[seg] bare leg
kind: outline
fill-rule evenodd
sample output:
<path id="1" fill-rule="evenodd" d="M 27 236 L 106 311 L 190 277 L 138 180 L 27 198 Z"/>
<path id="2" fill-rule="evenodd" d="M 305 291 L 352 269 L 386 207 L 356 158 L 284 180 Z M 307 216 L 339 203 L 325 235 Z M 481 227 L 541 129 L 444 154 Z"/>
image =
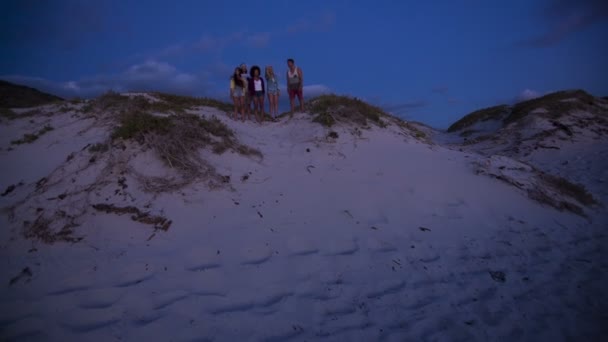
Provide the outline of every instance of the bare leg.
<path id="1" fill-rule="evenodd" d="M 241 116 L 241 121 L 245 121 L 245 114 L 244 101 L 244 97 L 242 96 L 240 97 L 239 98 L 239 109 Z"/>
<path id="2" fill-rule="evenodd" d="M 278 103 L 279 101 L 279 94 L 275 94 L 274 96 L 273 94 L 274 102 L 274 111 L 277 118 L 279 115 Z"/>
<path id="3" fill-rule="evenodd" d="M 304 112 L 304 103 L 302 91 L 300 91 L 299 95 L 298 93 L 298 98 L 300 106 L 300 111 L 303 112 Z"/>
<path id="4" fill-rule="evenodd" d="M 233 99 L 234 109 L 234 114 L 232 118 L 236 120 L 237 118 L 238 111 L 239 107 L 239 98 L 235 96 L 233 96 L 232 99 Z M 230 118 L 230 115 L 229 116 Z"/>
<path id="5" fill-rule="evenodd" d="M 259 122 L 258 108 L 259 106 L 259 98 L 256 96 L 254 96 L 253 101 L 254 115 L 254 119 Z"/>
<path id="6" fill-rule="evenodd" d="M 291 113 L 293 115 L 295 108 L 294 109 L 295 105 L 294 104 L 295 100 L 295 96 L 291 96 L 294 94 L 289 94 L 290 101 Z"/>
<path id="7" fill-rule="evenodd" d="M 264 96 L 258 98 L 260 102 L 260 104 L 261 120 L 262 122 L 265 121 L 265 100 Z"/>

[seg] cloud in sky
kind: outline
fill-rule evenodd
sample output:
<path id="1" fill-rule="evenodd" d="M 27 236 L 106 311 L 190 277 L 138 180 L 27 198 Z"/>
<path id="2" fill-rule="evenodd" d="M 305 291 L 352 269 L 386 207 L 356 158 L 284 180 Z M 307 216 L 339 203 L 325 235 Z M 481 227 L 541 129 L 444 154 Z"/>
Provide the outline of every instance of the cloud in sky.
<path id="1" fill-rule="evenodd" d="M 320 13 L 315 17 L 309 18 L 302 18 L 298 20 L 292 25 L 287 27 L 286 30 L 287 33 L 291 34 L 314 31 L 315 32 L 321 32 L 329 30 L 335 23 L 336 19 L 335 13 L 329 11 L 325 11 Z"/>
<path id="2" fill-rule="evenodd" d="M 528 89 L 524 89 L 516 98 L 516 100 L 517 102 L 524 101 L 536 98 L 541 96 L 542 94 L 534 90 Z"/>
<path id="3" fill-rule="evenodd" d="M 440 85 L 435 87 L 431 89 L 431 92 L 444 98 L 447 103 L 451 105 L 455 105 L 460 104 L 464 102 L 463 100 L 457 97 L 450 95 L 450 92 L 448 87 L 444 85 Z"/>
<path id="4" fill-rule="evenodd" d="M 428 106 L 430 103 L 425 100 L 413 100 L 415 101 L 410 101 L 397 104 L 385 105 L 379 106 L 388 112 L 397 115 L 403 116 L 408 114 L 412 111 Z"/>
<path id="5" fill-rule="evenodd" d="M 209 91 L 209 85 L 204 77 L 179 71 L 173 66 L 167 63 L 150 60 L 143 63 L 134 65 L 120 73 L 94 76 L 75 81 L 59 82 L 38 78 L 15 75 L 0 76 L 0 78 L 19 84 L 31 86 L 50 93 L 65 97 L 86 97 L 95 96 L 108 90 L 121 91 L 135 90 L 140 91 L 152 90 L 165 91 L 180 94 L 194 94 L 203 95 Z"/>
<path id="6" fill-rule="evenodd" d="M 147 57 L 151 58 L 166 58 L 195 52 L 204 53 L 216 53 L 221 54 L 222 50 L 230 46 L 241 45 L 254 48 L 265 48 L 270 44 L 272 39 L 287 35 L 309 32 L 324 32 L 330 29 L 335 23 L 335 14 L 332 12 L 321 12 L 316 17 L 308 18 L 302 18 L 293 25 L 287 27 L 283 30 L 279 30 L 272 32 L 251 32 L 244 30 L 237 31 L 224 35 L 214 35 L 207 33 L 203 34 L 197 41 L 184 43 L 177 43 L 163 48 Z"/>
<path id="7" fill-rule="evenodd" d="M 248 35 L 247 41 L 248 45 L 252 47 L 258 48 L 262 48 L 266 47 L 270 43 L 271 33 L 267 32 L 259 32 L 261 33 L 256 33 L 249 36 Z"/>
<path id="8" fill-rule="evenodd" d="M 433 88 L 432 87 L 432 92 L 436 94 L 442 95 L 446 95 L 448 93 L 449 89 L 447 86 L 443 86 L 437 86 Z"/>
<path id="9" fill-rule="evenodd" d="M 519 42 L 517 45 L 525 47 L 546 47 L 555 45 L 572 34 L 582 30 L 596 23 L 608 20 L 608 1 L 604 0 L 551 0 L 548 6 L 542 9 L 541 19 L 546 25 L 545 32 L 540 35 Z"/>

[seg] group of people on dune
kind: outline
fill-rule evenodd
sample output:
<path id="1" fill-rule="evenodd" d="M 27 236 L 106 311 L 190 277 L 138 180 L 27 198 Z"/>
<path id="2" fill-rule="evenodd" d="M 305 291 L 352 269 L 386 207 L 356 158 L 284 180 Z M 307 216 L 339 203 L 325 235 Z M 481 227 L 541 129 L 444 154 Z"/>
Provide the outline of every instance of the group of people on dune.
<path id="1" fill-rule="evenodd" d="M 247 64 L 242 64 L 235 68 L 234 72 L 230 79 L 230 95 L 234 103 L 234 108 L 233 119 L 237 120 L 240 113 L 242 121 L 249 120 L 252 113 L 259 123 L 265 121 L 265 97 L 268 96 L 269 108 L 269 113 L 274 121 L 279 114 L 278 104 L 280 93 L 280 88 L 278 79 L 271 65 L 265 67 L 265 71 L 264 78 L 261 77 L 261 71 L 259 66 L 252 66 L 248 73 Z M 302 69 L 296 66 L 294 60 L 290 58 L 287 61 L 288 69 L 286 73 L 286 80 L 291 109 L 292 114 L 295 108 L 295 99 L 297 96 L 299 103 L 300 111 L 304 111 L 303 98 L 303 76 Z"/>

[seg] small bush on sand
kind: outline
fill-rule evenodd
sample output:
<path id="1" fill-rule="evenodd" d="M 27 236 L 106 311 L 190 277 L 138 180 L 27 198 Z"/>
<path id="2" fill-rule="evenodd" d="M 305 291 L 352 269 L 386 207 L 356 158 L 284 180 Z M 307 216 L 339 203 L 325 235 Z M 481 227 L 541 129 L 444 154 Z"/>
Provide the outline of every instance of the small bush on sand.
<path id="1" fill-rule="evenodd" d="M 332 115 L 326 112 L 325 112 L 317 114 L 313 119 L 313 122 L 319 123 L 324 126 L 329 127 L 330 127 L 335 124 L 336 120 L 334 119 Z"/>
<path id="2" fill-rule="evenodd" d="M 162 135 L 167 133 L 171 124 L 171 120 L 167 117 L 161 117 L 143 112 L 134 112 L 132 113 L 123 113 L 121 116 L 120 125 L 115 129 L 111 135 L 112 139 L 117 139 L 121 138 L 125 140 L 131 139 L 135 139 L 139 141 L 143 140 L 143 135 L 153 133 Z"/>
<path id="3" fill-rule="evenodd" d="M 460 130 L 473 125 L 478 122 L 481 122 L 495 119 L 498 120 L 502 119 L 502 117 L 508 114 L 510 107 L 507 105 L 500 105 L 498 106 L 490 107 L 475 111 L 465 116 L 453 124 L 448 128 L 448 132 L 452 132 Z"/>
<path id="4" fill-rule="evenodd" d="M 89 147 L 89 152 L 94 153 L 100 153 L 107 152 L 109 149 L 109 145 L 104 143 L 97 143 Z"/>
<path id="5" fill-rule="evenodd" d="M 54 128 L 53 127 L 49 125 L 45 125 L 42 129 L 37 132 L 33 134 L 24 134 L 22 138 L 20 139 L 11 141 L 11 144 L 15 145 L 26 144 L 31 143 L 35 141 L 41 136 L 48 132 L 53 130 Z"/>
<path id="6" fill-rule="evenodd" d="M 381 116 L 389 116 L 381 108 L 372 105 L 358 99 L 345 96 L 341 96 L 333 95 L 324 95 L 311 99 L 307 104 L 308 109 L 311 113 L 316 115 L 313 121 L 329 127 L 337 121 L 352 122 L 365 127 L 369 121 L 381 126 L 385 123 L 381 121 Z"/>
<path id="7" fill-rule="evenodd" d="M 14 111 L 9 108 L 0 108 L 0 118 L 9 120 L 13 120 L 19 117 Z"/>

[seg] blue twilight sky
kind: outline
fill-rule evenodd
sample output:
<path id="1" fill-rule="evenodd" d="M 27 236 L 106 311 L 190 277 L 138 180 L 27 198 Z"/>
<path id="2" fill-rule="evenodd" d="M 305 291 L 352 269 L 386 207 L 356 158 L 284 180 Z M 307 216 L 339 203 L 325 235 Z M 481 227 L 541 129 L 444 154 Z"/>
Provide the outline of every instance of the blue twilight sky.
<path id="1" fill-rule="evenodd" d="M 400 116 L 442 128 L 472 110 L 564 89 L 582 88 L 598 96 L 608 96 L 608 0 L 414 1 L 327 1 L 246 1 L 74 0 L 68 1 L 0 0 L 0 78 L 31 86 L 67 97 L 89 97 L 107 90 L 157 90 L 227 99 L 229 76 L 238 63 L 273 65 L 282 76 L 286 69 L 286 58 L 293 57 L 304 72 L 306 97 L 328 92 L 354 96 L 381 106 Z"/>

